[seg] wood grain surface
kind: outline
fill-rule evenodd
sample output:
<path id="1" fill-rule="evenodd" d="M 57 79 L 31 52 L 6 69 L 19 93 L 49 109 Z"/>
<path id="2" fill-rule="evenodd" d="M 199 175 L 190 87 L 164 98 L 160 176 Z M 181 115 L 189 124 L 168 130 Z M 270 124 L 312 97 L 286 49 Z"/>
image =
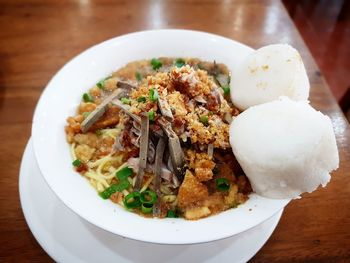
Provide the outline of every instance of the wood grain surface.
<path id="1" fill-rule="evenodd" d="M 54 73 L 70 59 L 90 46 L 107 39 L 131 32 L 149 29 L 172 28 L 192 29 L 210 32 L 240 41 L 255 48 L 268 44 L 279 42 L 289 43 L 301 51 L 311 82 L 311 102 L 314 107 L 329 115 L 333 122 L 340 154 L 340 168 L 335 172 L 328 186 L 311 194 L 305 194 L 302 199 L 293 201 L 287 206 L 278 227 L 265 245 L 250 262 L 350 262 L 350 129 L 312 57 L 280 1 L 276 0 L 227 0 L 223 1 L 207 0 L 173 0 L 107 1 L 77 0 L 73 1 L 19 0 L 8 1 L 0 0 L 0 134 L 1 138 L 0 153 L 0 262 L 44 262 L 52 261 L 35 240 L 24 219 L 19 202 L 18 185 L 19 166 L 24 148 L 30 135 L 32 117 L 35 106 L 42 91 Z"/>

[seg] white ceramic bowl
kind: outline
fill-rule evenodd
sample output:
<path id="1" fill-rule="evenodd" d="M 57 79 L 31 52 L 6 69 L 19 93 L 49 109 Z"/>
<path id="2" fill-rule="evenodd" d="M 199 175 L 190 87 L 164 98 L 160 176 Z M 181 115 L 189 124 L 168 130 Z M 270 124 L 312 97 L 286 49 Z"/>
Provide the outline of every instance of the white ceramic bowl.
<path id="1" fill-rule="evenodd" d="M 73 170 L 68 145 L 65 138 L 64 127 L 67 116 L 73 115 L 83 93 L 99 80 L 129 62 L 135 60 L 164 56 L 173 57 L 195 57 L 206 60 L 225 63 L 230 69 L 252 51 L 252 49 L 235 41 L 215 35 L 201 32 L 182 30 L 156 30 L 134 33 L 114 38 L 92 47 L 71 60 L 54 76 L 45 89 L 38 103 L 33 119 L 32 134 L 35 155 L 44 178 L 50 187 L 64 204 L 87 221 L 103 229 L 119 235 L 138 240 L 166 244 L 188 244 L 212 241 L 238 234 L 263 222 L 278 212 L 287 204 L 289 200 L 276 200 L 268 199 L 252 194 L 247 202 L 237 208 L 226 211 L 217 215 L 196 221 L 188 221 L 181 219 L 148 219 L 129 212 L 109 201 L 102 200 L 89 184 L 87 180 Z"/>

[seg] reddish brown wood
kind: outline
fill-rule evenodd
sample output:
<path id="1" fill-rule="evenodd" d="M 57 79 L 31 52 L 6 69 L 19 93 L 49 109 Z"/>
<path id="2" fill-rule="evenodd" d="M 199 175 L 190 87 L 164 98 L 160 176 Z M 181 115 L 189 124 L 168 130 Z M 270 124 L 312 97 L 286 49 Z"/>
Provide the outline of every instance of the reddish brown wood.
<path id="1" fill-rule="evenodd" d="M 30 135 L 31 120 L 35 105 L 45 85 L 57 70 L 75 55 L 92 45 L 109 38 L 131 32 L 156 28 L 181 28 L 207 31 L 235 39 L 256 48 L 270 43 L 287 42 L 299 49 L 305 62 L 312 86 L 311 93 L 311 101 L 314 106 L 331 117 L 334 125 L 341 159 L 340 168 L 333 175 L 332 181 L 325 189 L 321 189 L 311 194 L 305 194 L 303 198 L 292 202 L 288 205 L 276 230 L 266 244 L 251 261 L 256 262 L 343 262 L 350 261 L 350 133 L 349 127 L 313 59 L 281 3 L 276 0 L 243 0 L 221 1 L 210 0 L 128 1 L 103 0 L 99 1 L 85 0 L 76 1 L 16 0 L 12 1 L 0 0 L 0 132 L 2 140 L 0 147 L 0 262 L 23 261 L 43 262 L 51 260 L 34 239 L 25 222 L 20 206 L 18 194 L 18 173 L 23 149 Z"/>
<path id="2" fill-rule="evenodd" d="M 349 61 L 350 53 L 350 1 L 334 0 L 310 0 L 306 1 L 296 0 L 283 0 L 296 26 L 315 59 L 332 91 L 337 100 L 340 101 L 346 92 L 350 85 L 350 65 Z"/>

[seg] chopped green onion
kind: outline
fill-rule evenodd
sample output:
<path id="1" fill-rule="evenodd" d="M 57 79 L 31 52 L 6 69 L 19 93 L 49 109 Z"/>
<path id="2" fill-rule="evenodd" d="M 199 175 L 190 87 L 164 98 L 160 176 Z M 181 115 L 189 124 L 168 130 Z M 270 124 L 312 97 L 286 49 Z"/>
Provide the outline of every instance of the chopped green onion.
<path id="1" fill-rule="evenodd" d="M 97 87 L 101 89 L 105 88 L 104 87 L 104 80 L 102 80 L 97 83 L 96 84 Z"/>
<path id="2" fill-rule="evenodd" d="M 88 117 L 91 112 L 83 112 L 82 114 L 85 120 L 87 117 Z"/>
<path id="3" fill-rule="evenodd" d="M 177 211 L 172 210 L 168 210 L 167 213 L 166 217 L 169 218 L 177 218 L 178 216 L 176 212 Z"/>
<path id="4" fill-rule="evenodd" d="M 150 204 L 154 204 L 157 200 L 157 195 L 154 191 L 150 190 L 145 190 L 147 191 L 142 192 L 140 196 L 140 200 L 142 204 L 146 204 L 144 203 Z"/>
<path id="5" fill-rule="evenodd" d="M 153 88 L 149 90 L 149 97 L 152 102 L 156 102 L 157 101 L 159 96 L 158 95 L 158 91 L 155 89 Z"/>
<path id="6" fill-rule="evenodd" d="M 186 64 L 184 59 L 180 58 L 176 59 L 175 63 L 176 67 L 180 67 L 179 68 L 185 65 Z"/>
<path id="7" fill-rule="evenodd" d="M 73 161 L 72 164 L 73 166 L 78 167 L 82 164 L 81 160 L 77 159 Z"/>
<path id="8" fill-rule="evenodd" d="M 148 116 L 150 121 L 154 121 L 155 119 L 155 112 L 152 110 L 148 112 Z"/>
<path id="9" fill-rule="evenodd" d="M 111 78 L 111 76 L 109 76 L 105 78 L 96 83 L 96 86 L 101 89 L 104 89 L 105 83 L 105 81 Z"/>
<path id="10" fill-rule="evenodd" d="M 102 199 L 107 199 L 115 192 L 111 192 L 110 189 L 111 188 L 109 188 L 105 189 L 102 193 L 101 191 L 99 194 Z"/>
<path id="11" fill-rule="evenodd" d="M 99 136 L 103 134 L 103 131 L 99 129 L 100 130 L 96 130 L 95 133 L 95 134 Z"/>
<path id="12" fill-rule="evenodd" d="M 202 115 L 200 118 L 200 122 L 204 124 L 206 127 L 208 124 L 208 116 Z"/>
<path id="13" fill-rule="evenodd" d="M 141 204 L 140 197 L 140 193 L 138 192 L 132 192 L 125 197 L 123 202 L 125 207 L 129 209 L 139 207 Z"/>
<path id="14" fill-rule="evenodd" d="M 131 102 L 132 101 L 128 98 L 123 97 L 123 98 L 120 99 L 123 104 L 128 104 L 128 106 Z"/>
<path id="15" fill-rule="evenodd" d="M 140 72 L 136 72 L 135 75 L 136 80 L 141 81 L 142 79 L 142 74 L 141 76 Z"/>
<path id="16" fill-rule="evenodd" d="M 84 102 L 93 102 L 93 99 L 91 95 L 87 93 L 85 93 L 84 92 L 83 97 Z"/>
<path id="17" fill-rule="evenodd" d="M 137 101 L 140 102 L 146 102 L 146 97 L 142 96 L 138 98 Z"/>
<path id="18" fill-rule="evenodd" d="M 128 188 L 129 188 L 130 184 L 131 183 L 127 180 L 121 180 L 118 184 L 114 185 L 114 189 L 116 192 L 120 192 Z"/>
<path id="19" fill-rule="evenodd" d="M 229 86 L 226 86 L 222 87 L 222 88 L 224 92 L 224 95 L 226 95 L 230 94 L 230 87 Z"/>
<path id="20" fill-rule="evenodd" d="M 156 70 L 160 68 L 161 66 L 162 68 L 162 64 L 160 60 L 155 58 L 154 57 L 151 61 L 151 63 L 153 70 Z"/>
<path id="21" fill-rule="evenodd" d="M 107 188 L 103 191 L 98 194 L 104 199 L 108 199 L 112 194 L 116 192 L 115 189 L 115 185 L 111 185 L 111 186 Z"/>
<path id="22" fill-rule="evenodd" d="M 141 212 L 145 214 L 148 214 L 152 212 L 153 210 L 153 204 L 145 203 L 144 202 L 141 206 Z"/>
<path id="23" fill-rule="evenodd" d="M 228 191 L 230 187 L 230 183 L 229 183 L 228 179 L 224 178 L 218 178 L 215 180 L 216 186 L 216 188 L 220 191 Z"/>
<path id="24" fill-rule="evenodd" d="M 104 199 L 108 199 L 112 194 L 116 192 L 120 192 L 126 189 L 130 186 L 130 182 L 128 180 L 124 180 L 117 184 L 114 184 L 107 188 L 103 191 L 98 194 Z"/>
<path id="25" fill-rule="evenodd" d="M 123 180 L 127 179 L 128 177 L 132 175 L 132 169 L 128 167 L 125 167 L 120 170 L 116 172 L 116 176 L 120 181 Z"/>

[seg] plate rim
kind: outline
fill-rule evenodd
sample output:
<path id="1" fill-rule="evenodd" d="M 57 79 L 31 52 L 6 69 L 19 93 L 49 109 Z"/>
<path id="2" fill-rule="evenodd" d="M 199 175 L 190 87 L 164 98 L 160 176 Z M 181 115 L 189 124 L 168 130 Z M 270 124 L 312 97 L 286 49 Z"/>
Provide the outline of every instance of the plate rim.
<path id="1" fill-rule="evenodd" d="M 47 186 L 47 191 L 50 191 L 51 195 L 57 198 L 55 194 L 47 184 L 40 171 L 34 155 L 33 146 L 31 138 L 30 137 L 24 149 L 20 166 L 19 175 L 19 183 L 18 185 L 20 201 L 21 206 L 24 217 L 27 224 L 34 237 L 41 247 L 53 260 L 60 261 L 68 260 L 60 251 L 55 252 L 47 241 L 52 236 L 46 236 L 50 234 L 50 230 L 45 228 L 41 229 L 42 225 L 38 224 L 34 218 L 33 220 L 33 213 L 30 209 L 32 202 L 28 201 L 28 186 L 25 184 L 27 179 L 24 175 L 29 173 L 25 171 L 28 166 L 30 161 L 34 162 L 38 172 L 42 180 L 42 184 Z M 253 231 L 261 231 L 265 227 L 272 228 L 266 231 L 263 238 L 252 251 L 242 257 L 242 261 L 238 262 L 245 262 L 254 257 L 266 243 L 276 228 L 280 221 L 281 216 L 283 212 L 283 209 L 274 215 L 275 219 L 267 225 L 267 221 L 262 222 L 263 226 L 255 226 Z M 74 215 L 81 218 L 73 212 L 58 199 L 57 199 L 60 204 Z M 69 256 L 75 257 L 75 260 L 80 259 L 71 253 Z M 91 225 L 100 231 L 105 231 L 93 225 Z M 146 246 L 152 246 L 152 243 L 145 243 Z M 52 242 L 57 242 L 57 240 L 53 238 Z M 210 243 L 220 242 L 220 240 L 211 242 Z M 203 244 L 203 249 L 205 249 L 206 244 Z M 185 247 L 192 245 L 181 245 Z M 118 239 L 118 234 L 114 236 Z M 142 245 L 142 241 L 137 241 Z M 64 251 L 72 251 L 70 250 L 64 249 Z"/>

